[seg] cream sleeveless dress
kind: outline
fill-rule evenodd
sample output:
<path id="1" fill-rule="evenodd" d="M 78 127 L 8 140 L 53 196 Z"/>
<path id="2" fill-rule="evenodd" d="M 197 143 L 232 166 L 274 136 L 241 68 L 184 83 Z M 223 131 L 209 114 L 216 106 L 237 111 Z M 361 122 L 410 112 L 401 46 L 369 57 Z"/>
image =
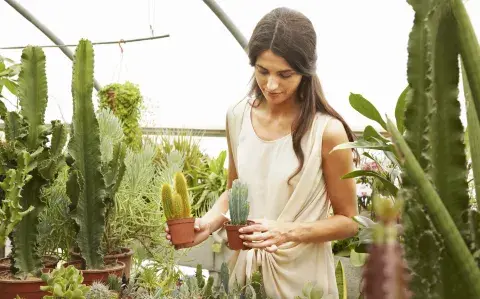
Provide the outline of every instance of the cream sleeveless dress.
<path id="1" fill-rule="evenodd" d="M 266 141 L 259 138 L 253 128 L 251 118 L 251 100 L 247 98 L 228 110 L 228 122 L 234 160 L 239 179 L 248 184 L 249 198 L 251 207 L 249 219 L 267 219 L 286 222 L 312 222 L 327 218 L 330 206 L 327 196 L 321 165 L 322 134 L 330 116 L 318 113 L 310 131 L 304 137 L 302 145 L 305 155 L 304 168 L 291 181 L 291 187 L 287 182 L 299 164 L 292 147 L 292 136 L 288 135 L 273 141 Z M 323 288 L 325 294 L 330 294 L 338 298 L 333 257 L 330 242 L 322 243 L 290 243 L 281 244 L 275 253 L 269 253 L 261 249 L 254 249 L 230 252 L 229 265 L 232 285 L 236 276 L 239 285 L 244 285 L 254 271 L 261 266 L 267 296 L 271 298 L 293 298 L 301 293 L 305 283 L 312 281 Z M 225 234 L 220 232 L 225 240 Z"/>

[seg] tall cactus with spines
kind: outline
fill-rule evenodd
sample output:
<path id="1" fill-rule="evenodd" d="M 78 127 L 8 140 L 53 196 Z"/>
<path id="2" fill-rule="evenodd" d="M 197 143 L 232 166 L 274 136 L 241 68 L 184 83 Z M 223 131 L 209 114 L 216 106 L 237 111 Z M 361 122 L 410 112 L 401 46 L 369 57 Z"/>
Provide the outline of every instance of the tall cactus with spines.
<path id="1" fill-rule="evenodd" d="M 162 186 L 162 201 L 165 217 L 169 220 L 179 219 L 184 218 L 188 218 L 192 217 L 191 212 L 191 206 L 189 197 L 188 192 L 186 180 L 182 172 L 176 172 L 174 178 L 173 186 L 176 187 L 172 191 L 172 186 L 168 183 L 164 183 Z"/>
<path id="2" fill-rule="evenodd" d="M 100 248 L 105 225 L 105 198 L 107 194 L 105 179 L 101 171 L 101 160 L 99 124 L 95 114 L 92 100 L 93 82 L 94 56 L 93 46 L 90 41 L 81 39 L 76 49 L 73 66 L 72 85 L 73 106 L 72 135 L 69 144 L 69 153 L 74 161 L 70 168 L 70 175 L 67 184 L 67 193 L 72 203 L 72 216 L 78 226 L 78 231 L 76 241 L 88 269 L 100 269 L 104 266 L 103 255 Z"/>
<path id="3" fill-rule="evenodd" d="M 21 66 L 18 81 L 18 94 L 20 106 L 19 113 L 13 111 L 8 112 L 1 103 L 0 116 L 5 121 L 5 134 L 7 146 L 0 148 L 0 175 L 6 175 L 0 185 L 4 192 L 5 199 L 1 200 L 0 213 L 0 243 L 3 244 L 7 235 L 11 235 L 12 247 L 11 269 L 18 275 L 31 274 L 41 275 L 42 261 L 36 250 L 37 246 L 39 215 L 45 206 L 41 191 L 55 179 L 59 169 L 66 163 L 63 151 L 67 136 L 67 131 L 63 124 L 56 120 L 51 122 L 51 128 L 47 128 L 44 122 L 47 103 L 47 82 L 45 68 L 46 60 L 42 47 L 28 46 L 22 51 Z M 49 136 L 51 140 L 48 146 Z"/>
<path id="4" fill-rule="evenodd" d="M 469 204 L 464 137 L 464 129 L 460 119 L 460 105 L 458 101 L 459 66 L 458 55 L 465 62 L 466 76 L 470 85 L 480 87 L 479 46 L 462 2 L 458 0 L 438 0 L 426 1 L 408 0 L 416 14 L 409 38 L 408 52 L 409 52 L 407 75 L 410 89 L 408 93 L 405 114 L 405 137 L 401 135 L 390 121 L 387 129 L 393 134 L 396 145 L 405 161 L 403 165 L 406 170 L 403 179 L 404 184 L 399 196 L 405 198 L 405 207 L 402 217 L 405 231 L 404 240 L 407 259 L 412 272 L 412 280 L 410 286 L 415 298 L 459 297 L 466 298 L 480 297 L 480 288 L 477 283 L 480 278 L 480 272 L 472 254 L 479 249 L 473 240 L 479 233 L 471 230 L 472 227 L 478 227 L 478 217 L 468 220 Z M 472 99 L 478 111 L 480 104 L 480 89 L 478 89 L 477 98 Z"/>
<path id="5" fill-rule="evenodd" d="M 247 224 L 247 220 L 249 213 L 250 205 L 248 201 L 248 186 L 237 179 L 232 183 L 232 187 L 229 191 L 229 208 L 231 221 L 230 225 L 243 225 Z"/>

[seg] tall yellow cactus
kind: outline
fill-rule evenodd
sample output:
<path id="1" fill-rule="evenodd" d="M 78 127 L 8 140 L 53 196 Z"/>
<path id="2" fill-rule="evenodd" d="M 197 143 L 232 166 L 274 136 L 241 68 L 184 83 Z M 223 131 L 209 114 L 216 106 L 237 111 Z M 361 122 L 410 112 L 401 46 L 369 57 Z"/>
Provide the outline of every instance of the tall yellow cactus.
<path id="1" fill-rule="evenodd" d="M 164 184 L 162 187 L 162 201 L 166 219 L 171 220 L 185 218 L 191 218 L 191 207 L 187 187 L 187 182 L 182 172 L 176 172 L 174 179 L 174 191 L 169 184 Z"/>

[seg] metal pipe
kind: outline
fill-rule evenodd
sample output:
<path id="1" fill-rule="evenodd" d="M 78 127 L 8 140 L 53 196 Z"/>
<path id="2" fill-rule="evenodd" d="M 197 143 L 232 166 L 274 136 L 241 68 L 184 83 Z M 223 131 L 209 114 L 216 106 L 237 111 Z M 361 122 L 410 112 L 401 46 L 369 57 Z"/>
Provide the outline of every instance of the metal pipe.
<path id="1" fill-rule="evenodd" d="M 4 1 L 13 8 L 36 27 L 43 33 L 53 42 L 58 45 L 61 51 L 73 62 L 74 58 L 73 53 L 69 48 L 65 46 L 64 42 L 59 38 L 47 27 L 43 24 L 36 18 L 27 9 L 17 2 L 13 0 L 6 0 Z M 101 86 L 94 77 L 94 86 L 98 93 L 101 88 Z"/>
<path id="2" fill-rule="evenodd" d="M 245 52 L 248 44 L 247 40 L 236 25 L 233 22 L 219 5 L 213 0 L 204 0 L 204 2 L 215 14 L 220 20 L 227 28 L 237 41 L 240 45 Z"/>

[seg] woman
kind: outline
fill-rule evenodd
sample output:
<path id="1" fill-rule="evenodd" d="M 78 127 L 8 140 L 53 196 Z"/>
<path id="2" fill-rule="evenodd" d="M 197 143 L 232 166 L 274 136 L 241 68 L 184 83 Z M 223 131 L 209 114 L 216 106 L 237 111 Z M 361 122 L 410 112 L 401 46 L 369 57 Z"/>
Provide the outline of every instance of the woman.
<path id="1" fill-rule="evenodd" d="M 301 293 L 302 288 L 306 282 L 313 281 L 323 288 L 325 294 L 338 295 L 334 271 L 334 263 L 330 241 L 347 238 L 355 235 L 358 227 L 351 217 L 357 214 L 355 183 L 353 179 L 340 179 L 343 175 L 353 170 L 354 151 L 348 150 L 331 151 L 336 145 L 354 140 L 354 135 L 346 123 L 325 100 L 316 71 L 316 34 L 311 22 L 302 13 L 286 8 L 277 8 L 263 17 L 256 26 L 248 45 L 248 53 L 251 65 L 255 68 L 250 97 L 230 108 L 227 114 L 227 138 L 229 153 L 228 188 L 231 188 L 232 181 L 238 178 L 248 184 L 251 209 L 250 218 L 256 223 L 241 230 L 244 242 L 252 249 L 234 252 L 230 260 L 232 280 L 236 277 L 240 284 L 244 284 L 254 270 L 261 266 L 267 296 L 274 298 L 293 298 Z M 196 237 L 192 247 L 202 242 L 212 233 L 221 231 L 228 208 L 228 196 L 226 191 L 206 215 L 196 221 Z M 333 208 L 334 215 L 329 217 L 329 208 Z"/>

